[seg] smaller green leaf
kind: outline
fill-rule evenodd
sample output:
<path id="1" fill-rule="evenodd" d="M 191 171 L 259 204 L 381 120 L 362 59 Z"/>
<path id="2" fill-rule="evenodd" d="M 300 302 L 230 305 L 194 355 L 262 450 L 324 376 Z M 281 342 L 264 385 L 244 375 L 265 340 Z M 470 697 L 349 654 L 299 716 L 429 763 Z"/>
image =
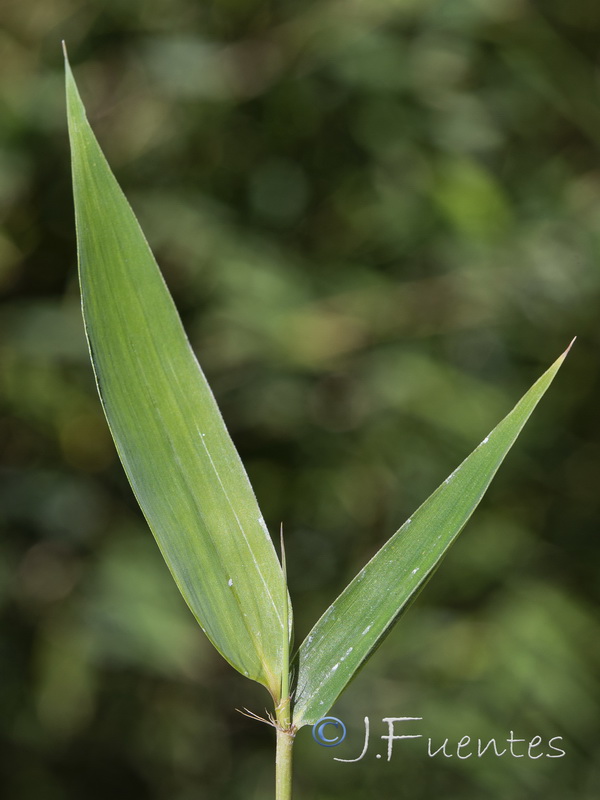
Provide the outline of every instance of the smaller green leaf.
<path id="1" fill-rule="evenodd" d="M 297 679 L 292 720 L 297 727 L 314 723 L 326 714 L 351 679 L 372 653 L 429 578 L 474 511 L 500 465 L 535 407 L 551 383 L 568 352 L 570 347 L 531 388 L 515 407 L 376 554 L 321 617 L 299 648 L 295 661 Z"/>

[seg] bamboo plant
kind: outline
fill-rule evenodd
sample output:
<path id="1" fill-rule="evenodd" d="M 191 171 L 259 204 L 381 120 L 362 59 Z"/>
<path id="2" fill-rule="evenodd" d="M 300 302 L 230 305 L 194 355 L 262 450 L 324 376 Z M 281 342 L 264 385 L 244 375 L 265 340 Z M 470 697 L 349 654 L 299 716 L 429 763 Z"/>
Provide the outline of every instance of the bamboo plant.
<path id="1" fill-rule="evenodd" d="M 534 384 L 512 410 L 381 548 L 320 618 L 294 653 L 292 646 L 292 607 L 288 593 L 284 556 L 280 563 L 248 478 L 208 384 L 190 346 L 174 304 L 135 215 L 117 183 L 89 125 L 65 52 L 67 105 L 83 316 L 99 396 L 120 458 L 140 506 L 178 588 L 206 636 L 226 660 L 243 675 L 265 686 L 274 701 L 270 721 L 276 731 L 276 799 L 291 799 L 292 748 L 296 731 L 321 719 L 427 581 L 472 514 L 513 443 L 562 364 L 568 349 Z"/>

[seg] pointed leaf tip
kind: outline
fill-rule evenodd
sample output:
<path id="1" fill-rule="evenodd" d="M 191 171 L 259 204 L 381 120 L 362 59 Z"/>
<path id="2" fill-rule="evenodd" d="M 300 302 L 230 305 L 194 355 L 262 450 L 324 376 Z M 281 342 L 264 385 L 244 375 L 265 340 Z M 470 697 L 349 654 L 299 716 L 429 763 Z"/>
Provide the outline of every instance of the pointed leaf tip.
<path id="1" fill-rule="evenodd" d="M 574 344 L 578 336 L 574 336 L 568 346 L 555 361 L 551 368 L 559 368 L 565 360 Z"/>

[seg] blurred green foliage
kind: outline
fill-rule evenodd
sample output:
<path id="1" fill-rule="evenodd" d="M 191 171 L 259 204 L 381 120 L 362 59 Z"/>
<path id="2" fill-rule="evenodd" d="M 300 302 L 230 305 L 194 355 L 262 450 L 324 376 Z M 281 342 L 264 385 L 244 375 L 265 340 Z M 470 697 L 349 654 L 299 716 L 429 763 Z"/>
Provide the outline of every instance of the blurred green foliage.
<path id="1" fill-rule="evenodd" d="M 301 637 L 362 564 L 473 447 L 577 333 L 577 345 L 472 523 L 425 592 L 333 710 L 350 729 L 342 758 L 358 754 L 365 714 L 379 737 L 385 716 L 423 716 L 423 733 L 434 738 L 564 736 L 564 759 L 431 759 L 416 741 L 397 744 L 394 759 L 341 765 L 304 730 L 298 737 L 295 780 L 298 799 L 407 798 L 595 800 L 600 792 L 598 569 L 600 442 L 597 412 L 600 278 L 600 91 L 598 81 L 599 5 L 587 2 L 507 0 L 327 0 L 312 2 L 253 0 L 5 1 L 0 8 L 0 524 L 0 795 L 7 800 L 93 800 L 114 794 L 134 800 L 271 797 L 273 732 L 237 714 L 236 706 L 261 711 L 269 698 L 235 674 L 211 649 L 176 592 L 122 474 L 96 398 L 79 312 L 60 43 L 64 38 L 96 132 L 150 239 L 273 531 L 284 521 L 297 634 Z"/>

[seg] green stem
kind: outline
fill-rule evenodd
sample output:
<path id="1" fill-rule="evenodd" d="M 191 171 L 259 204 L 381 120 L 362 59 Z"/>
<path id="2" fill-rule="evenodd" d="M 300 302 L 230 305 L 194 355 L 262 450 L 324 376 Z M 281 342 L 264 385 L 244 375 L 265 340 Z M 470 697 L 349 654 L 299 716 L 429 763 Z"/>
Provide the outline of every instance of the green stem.
<path id="1" fill-rule="evenodd" d="M 278 726 L 277 731 L 276 758 L 276 800 L 291 800 L 292 794 L 292 751 L 295 732 L 293 728 L 283 729 Z"/>
<path id="2" fill-rule="evenodd" d="M 283 601 L 283 651 L 282 674 L 280 692 L 280 701 L 275 710 L 277 738 L 276 743 L 276 800 L 291 800 L 292 794 L 292 750 L 296 729 L 292 724 L 289 673 L 289 662 L 290 634 L 289 630 L 290 610 L 287 586 L 287 570 L 282 524 L 280 532 L 281 552 L 284 597 Z"/>
<path id="3" fill-rule="evenodd" d="M 291 703 L 289 695 L 285 697 L 276 708 L 276 730 L 277 734 L 276 745 L 276 800 L 291 800 L 292 794 L 292 751 L 296 729 L 291 720 Z M 289 678 L 286 672 L 283 684 L 287 687 Z"/>

